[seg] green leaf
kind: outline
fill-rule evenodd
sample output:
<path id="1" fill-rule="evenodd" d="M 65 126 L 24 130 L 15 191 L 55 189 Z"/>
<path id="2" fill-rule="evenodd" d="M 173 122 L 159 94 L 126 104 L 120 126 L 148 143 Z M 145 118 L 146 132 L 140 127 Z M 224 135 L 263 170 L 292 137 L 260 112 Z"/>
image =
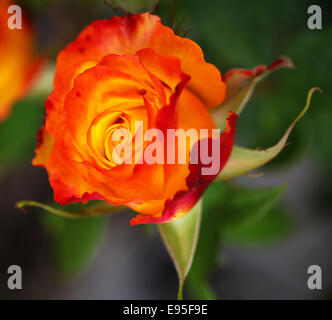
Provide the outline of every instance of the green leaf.
<path id="1" fill-rule="evenodd" d="M 42 216 L 42 220 L 51 238 L 53 250 L 57 265 L 61 273 L 67 277 L 79 271 L 87 263 L 98 243 L 101 233 L 104 220 L 100 217 L 120 212 L 126 209 L 122 206 L 115 206 L 103 201 L 90 201 L 86 204 L 78 203 L 74 203 L 63 207 L 58 204 L 51 206 L 33 201 L 21 201 L 16 204 L 16 207 L 23 210 L 25 206 L 31 206 L 40 208 L 48 213 Z"/>
<path id="2" fill-rule="evenodd" d="M 252 243 L 253 244 L 271 241 L 281 237 L 291 230 L 290 218 L 282 211 L 275 207 L 278 201 L 285 190 L 284 186 L 261 189 L 249 189 L 233 187 L 225 183 L 212 183 L 204 194 L 203 211 L 200 235 L 198 242 L 196 251 L 191 270 L 188 276 L 188 285 L 192 296 L 196 299 L 217 299 L 209 280 L 209 276 L 211 272 L 217 264 L 219 259 L 220 246 L 222 242 Z"/>
<path id="3" fill-rule="evenodd" d="M 211 271 L 217 263 L 220 244 L 220 226 L 221 212 L 224 202 L 227 201 L 226 196 L 226 184 L 222 183 L 214 183 L 209 186 L 204 195 L 203 204 L 203 210 L 200 234 L 197 245 L 196 253 L 194 257 L 192 266 L 188 278 L 188 285 L 191 293 L 194 299 L 206 300 L 217 299 L 208 281 L 208 277 Z"/>
<path id="4" fill-rule="evenodd" d="M 244 175 L 262 166 L 277 156 L 282 150 L 285 146 L 288 138 L 292 130 L 297 122 L 302 118 L 309 108 L 311 100 L 312 94 L 317 90 L 321 90 L 318 88 L 312 88 L 309 92 L 307 98 L 306 104 L 304 108 L 300 114 L 296 119 L 289 127 L 276 145 L 267 149 L 263 150 L 253 150 L 241 147 L 235 146 L 229 159 L 226 165 L 221 172 L 217 178 L 218 181 L 223 181 L 227 180 Z"/>
<path id="5" fill-rule="evenodd" d="M 130 14 L 148 12 L 153 12 L 157 6 L 159 2 L 159 0 L 105 0 L 105 2 L 115 9 L 119 9 L 125 12 Z"/>
<path id="6" fill-rule="evenodd" d="M 224 210 L 221 217 L 221 225 L 223 230 L 230 230 L 233 228 L 237 228 L 238 230 L 247 229 L 254 225 L 259 220 L 263 218 L 275 205 L 286 189 L 286 186 L 257 189 L 250 189 L 230 187 L 228 191 L 228 198 L 224 205 Z"/>
<path id="7" fill-rule="evenodd" d="M 43 68 L 38 78 L 29 91 L 28 97 L 23 100 L 16 103 L 10 115 L 4 122 L 0 122 L 0 176 L 8 167 L 12 167 L 20 164 L 25 161 L 30 164 L 37 142 L 37 133 L 42 124 L 44 109 L 43 105 L 47 96 L 51 93 L 53 85 L 54 65 L 48 65 Z"/>
<path id="8" fill-rule="evenodd" d="M 54 256 L 56 264 L 61 274 L 65 276 L 71 276 L 78 272 L 89 262 L 92 257 L 92 255 L 100 241 L 104 225 L 104 219 L 99 218 L 79 219 L 74 220 L 61 217 L 54 215 L 47 214 L 42 216 L 42 221 L 45 228 L 50 237 Z"/>
<path id="9" fill-rule="evenodd" d="M 219 65 L 222 71 L 227 67 L 226 63 L 232 66 L 253 66 L 268 60 L 276 54 L 284 51 L 283 49 L 286 43 L 295 38 L 298 30 L 303 30 L 308 33 L 308 28 L 303 22 L 303 13 L 307 8 L 306 1 L 296 0 L 291 2 L 286 0 L 279 0 L 277 4 L 272 1 L 257 1 L 235 0 L 229 1 L 211 0 L 205 3 L 199 0 L 183 0 L 174 2 L 181 3 L 188 16 L 190 16 L 192 24 L 191 28 L 199 44 L 205 45 L 203 51 L 209 55 L 209 60 Z M 288 13 L 275 16 L 276 10 Z M 217 30 L 219 35 L 215 36 Z"/>
<path id="10" fill-rule="evenodd" d="M 62 206 L 57 205 L 56 207 L 51 206 L 34 201 L 30 200 L 22 200 L 24 201 L 17 202 L 15 206 L 19 209 L 23 210 L 27 206 L 38 207 L 58 216 L 66 218 L 84 218 L 97 217 L 117 213 L 126 209 L 122 206 L 113 205 L 104 201 L 89 201 L 86 205 L 78 204 L 72 204 L 65 207 L 65 208 L 69 210 L 63 210 L 64 207 Z M 74 211 L 69 209 L 75 207 Z"/>
<path id="11" fill-rule="evenodd" d="M 300 93 L 304 88 L 309 87 L 316 83 L 325 93 L 319 97 L 319 108 L 312 108 L 310 116 L 311 121 L 303 125 L 302 135 L 307 141 L 311 142 L 312 152 L 321 162 L 327 169 L 332 170 L 332 150 L 330 140 L 323 137 L 328 137 L 332 135 L 332 112 L 331 103 L 332 99 L 331 80 L 331 75 L 329 71 L 332 67 L 332 61 L 330 58 L 332 54 L 332 44 L 330 40 L 332 36 L 332 19 L 329 19 L 329 25 L 324 26 L 324 32 L 313 34 L 305 30 L 296 36 L 290 44 L 285 52 L 294 58 L 297 66 L 296 70 L 287 80 L 287 82 L 280 81 L 279 86 L 281 92 L 288 100 L 298 102 Z M 287 100 L 283 107 L 283 114 L 287 115 L 290 111 Z M 266 128 L 264 131 L 264 138 L 268 139 L 271 134 Z M 292 90 L 288 91 L 291 85 Z M 272 113 L 271 117 L 276 116 Z M 305 50 L 306 54 L 302 54 Z"/>
<path id="12" fill-rule="evenodd" d="M 179 277 L 179 282 L 178 299 L 182 300 L 183 296 L 182 295 L 184 282 L 190 269 L 194 256 L 199 233 L 201 219 L 202 203 L 201 199 L 191 211 L 181 218 L 178 219 L 171 222 L 159 224 L 158 229 L 162 239 L 172 259 Z"/>
<path id="13" fill-rule="evenodd" d="M 193 297 L 193 299 L 200 300 L 217 300 L 217 297 L 213 289 L 207 279 L 206 279 L 199 274 L 194 273 L 190 273 L 188 277 L 188 284 L 190 291 L 190 292 Z"/>
<path id="14" fill-rule="evenodd" d="M 17 103 L 13 109 L 11 114 L 7 120 L 0 124 L 0 175 L 6 170 L 6 168 L 21 164 L 26 160 L 29 164 L 33 155 L 33 151 L 36 145 L 36 138 L 39 127 L 41 126 L 42 120 L 43 108 L 42 110 L 43 103 L 41 99 L 28 99 L 21 102 Z"/>
<path id="15" fill-rule="evenodd" d="M 225 227 L 222 231 L 222 236 L 225 242 L 233 243 L 246 244 L 266 244 L 280 239 L 288 235 L 292 232 L 294 227 L 294 223 L 287 211 L 279 207 L 275 207 L 268 210 L 262 216 L 262 211 L 260 212 L 261 214 L 260 218 L 256 219 L 253 224 L 242 225 L 236 226 L 236 225 Z"/>

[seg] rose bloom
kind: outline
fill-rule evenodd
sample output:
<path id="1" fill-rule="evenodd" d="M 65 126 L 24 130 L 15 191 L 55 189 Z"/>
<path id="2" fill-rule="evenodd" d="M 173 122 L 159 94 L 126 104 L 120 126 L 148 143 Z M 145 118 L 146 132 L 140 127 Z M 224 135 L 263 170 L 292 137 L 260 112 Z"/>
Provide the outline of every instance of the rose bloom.
<path id="1" fill-rule="evenodd" d="M 58 56 L 54 82 L 54 90 L 46 102 L 47 115 L 45 124 L 39 132 L 39 144 L 33 164 L 45 167 L 48 172 L 50 183 L 54 191 L 54 200 L 64 205 L 77 201 L 103 200 L 116 205 L 124 205 L 139 213 L 136 217 L 131 220 L 131 224 L 154 223 L 166 222 L 183 216 L 195 205 L 215 176 L 205 176 L 201 174 L 202 163 L 192 164 L 160 164 L 134 163 L 130 164 L 113 161 L 112 154 L 116 145 L 111 137 L 115 130 L 122 128 L 127 130 L 135 137 L 135 121 L 143 122 L 144 131 L 155 127 L 166 133 L 167 129 L 212 129 L 217 128 L 208 110 L 218 105 L 225 99 L 225 85 L 217 68 L 206 62 L 199 46 L 189 39 L 176 36 L 172 30 L 162 24 L 158 16 L 145 13 L 96 21 L 82 31 L 75 41 L 69 44 Z M 230 113 L 225 130 L 221 135 L 220 168 L 225 165 L 232 149 L 237 115 Z M 137 155 L 148 146 L 145 144 L 132 152 Z M 190 147 L 198 147 L 192 143 Z"/>
<path id="2" fill-rule="evenodd" d="M 8 20 L 12 14 L 8 14 L 8 8 L 15 3 L 7 0 L 1 0 L 0 7 L 0 122 L 7 118 L 14 103 L 26 94 L 41 67 L 43 63 L 42 59 L 36 57 L 34 50 L 35 39 L 33 30 L 26 20 L 23 15 L 22 24 L 22 29 L 16 29 L 12 30 L 8 28 Z"/>

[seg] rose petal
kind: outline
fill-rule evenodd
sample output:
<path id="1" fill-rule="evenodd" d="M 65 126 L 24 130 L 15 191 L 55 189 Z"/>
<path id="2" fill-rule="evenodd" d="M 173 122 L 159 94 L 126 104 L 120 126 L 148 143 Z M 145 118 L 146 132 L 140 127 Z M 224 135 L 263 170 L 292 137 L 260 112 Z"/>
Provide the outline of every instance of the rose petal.
<path id="1" fill-rule="evenodd" d="M 202 175 L 201 170 L 204 166 L 200 161 L 198 164 L 190 164 L 189 167 L 190 173 L 187 179 L 188 190 L 178 192 L 173 199 L 168 199 L 165 204 L 165 208 L 161 216 L 162 217 L 153 217 L 140 214 L 130 220 L 131 225 L 150 223 L 158 223 L 167 222 L 180 217 L 184 215 L 195 205 L 211 182 L 214 180 L 225 165 L 231 153 L 234 141 L 237 119 L 237 115 L 231 112 L 230 113 L 227 122 L 226 128 L 221 135 L 220 142 L 220 169 L 216 175 Z M 197 144 L 196 148 L 199 148 L 199 144 Z"/>

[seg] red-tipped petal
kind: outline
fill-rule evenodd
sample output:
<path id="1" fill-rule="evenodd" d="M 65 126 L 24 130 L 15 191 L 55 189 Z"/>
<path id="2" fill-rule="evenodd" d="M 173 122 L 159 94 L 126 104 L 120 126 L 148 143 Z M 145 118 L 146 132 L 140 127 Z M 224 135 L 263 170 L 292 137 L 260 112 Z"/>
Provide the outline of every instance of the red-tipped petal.
<path id="1" fill-rule="evenodd" d="M 236 128 L 236 124 L 238 116 L 230 111 L 227 121 L 226 128 L 220 137 L 220 169 L 215 175 L 202 175 L 202 169 L 206 166 L 199 159 L 198 164 L 190 164 L 189 167 L 190 173 L 186 180 L 188 188 L 188 190 L 178 192 L 172 200 L 168 199 L 165 204 L 165 208 L 161 217 L 155 217 L 143 215 L 138 215 L 130 220 L 131 225 L 150 223 L 158 223 L 167 222 L 185 215 L 195 205 L 209 185 L 216 177 L 220 172 L 227 162 L 231 153 L 234 142 Z M 198 152 L 200 144 L 198 143 L 192 148 L 198 148 Z"/>

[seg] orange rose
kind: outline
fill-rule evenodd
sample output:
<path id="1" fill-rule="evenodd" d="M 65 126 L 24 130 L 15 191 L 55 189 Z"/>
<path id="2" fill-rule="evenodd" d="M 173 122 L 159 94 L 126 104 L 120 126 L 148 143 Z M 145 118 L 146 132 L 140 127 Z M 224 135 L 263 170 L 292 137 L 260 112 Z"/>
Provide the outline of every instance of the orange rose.
<path id="1" fill-rule="evenodd" d="M 40 132 L 40 142 L 33 164 L 43 166 L 47 169 L 50 182 L 53 188 L 55 201 L 64 205 L 75 201 L 104 200 L 113 204 L 127 206 L 140 213 L 131 220 L 131 224 L 166 222 L 182 216 L 192 208 L 217 174 L 211 176 L 201 175 L 202 163 L 166 164 L 131 163 L 116 162 L 112 156 L 115 146 L 110 137 L 115 130 L 121 128 L 128 130 L 134 136 L 139 135 L 134 121 L 142 121 L 144 132 L 150 128 L 157 128 L 163 132 L 169 129 L 214 129 L 215 125 L 208 109 L 220 104 L 225 96 L 225 85 L 217 68 L 205 61 L 200 47 L 194 41 L 176 36 L 170 28 L 162 25 L 159 17 L 147 13 L 96 21 L 89 26 L 70 44 L 58 55 L 54 85 L 54 90 L 46 102 L 47 118 Z M 225 165 L 232 149 L 237 115 L 230 113 L 225 131 L 221 134 L 220 169 Z M 145 143 L 132 152 L 136 155 L 145 150 L 149 144 Z M 199 146 L 195 140 L 189 147 L 196 148 Z M 189 159 L 189 149 L 185 159 Z"/>
<path id="2" fill-rule="evenodd" d="M 34 34 L 32 29 L 23 16 L 22 29 L 16 29 L 12 30 L 8 28 L 8 20 L 11 15 L 7 13 L 9 8 L 13 3 L 8 0 L 2 0 L 0 4 L 0 122 L 8 116 L 14 103 L 25 95 L 42 64 L 42 60 L 35 57 L 34 52 Z"/>

